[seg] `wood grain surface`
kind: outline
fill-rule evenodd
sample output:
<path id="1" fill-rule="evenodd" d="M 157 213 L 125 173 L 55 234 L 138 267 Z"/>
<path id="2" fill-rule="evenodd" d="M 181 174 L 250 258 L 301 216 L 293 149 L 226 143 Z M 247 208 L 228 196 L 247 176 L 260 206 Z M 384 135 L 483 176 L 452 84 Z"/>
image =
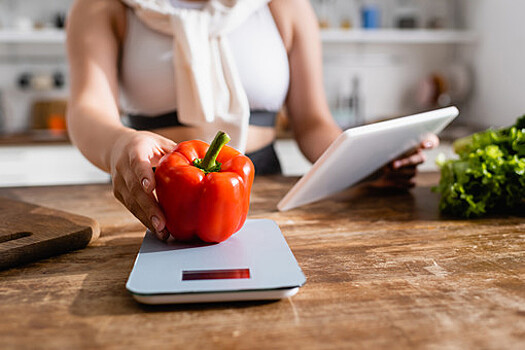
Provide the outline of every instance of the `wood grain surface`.
<path id="1" fill-rule="evenodd" d="M 350 348 L 425 349 L 525 349 L 525 217 L 497 217 L 467 221 L 441 217 L 437 211 L 438 199 L 428 188 L 438 180 L 436 173 L 418 177 L 419 186 L 407 193 L 355 188 L 320 202 L 284 213 L 274 210 L 278 201 L 296 180 L 282 177 L 258 177 L 253 188 L 250 218 L 271 218 L 278 223 L 307 278 L 307 283 L 293 298 L 275 302 L 255 302 L 168 306 L 146 306 L 136 303 L 124 288 L 145 230 L 112 196 L 109 185 L 101 185 L 0 189 L 0 195 L 40 204 L 94 218 L 101 224 L 101 237 L 86 249 L 0 272 L 0 349 L 62 349 L 95 348 L 201 349 L 212 348 L 237 349 L 346 349 Z"/>
<path id="2" fill-rule="evenodd" d="M 97 222 L 87 217 L 72 214 L 62 211 L 6 198 L 0 196 L 0 211 L 1 215 L 0 228 L 0 269 L 8 268 L 14 266 L 78 249 L 84 248 L 99 237 L 100 230 Z"/>

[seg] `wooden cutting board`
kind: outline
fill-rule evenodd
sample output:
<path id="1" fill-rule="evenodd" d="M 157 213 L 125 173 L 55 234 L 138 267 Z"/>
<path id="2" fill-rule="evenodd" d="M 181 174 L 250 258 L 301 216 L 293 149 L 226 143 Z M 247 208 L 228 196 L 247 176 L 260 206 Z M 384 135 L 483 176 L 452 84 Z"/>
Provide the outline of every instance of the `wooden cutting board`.
<path id="1" fill-rule="evenodd" d="M 0 197 L 0 270 L 25 263 L 53 256 L 86 247 L 89 243 L 97 239 L 100 233 L 99 226 L 97 222 L 89 218 L 53 209 Z"/>

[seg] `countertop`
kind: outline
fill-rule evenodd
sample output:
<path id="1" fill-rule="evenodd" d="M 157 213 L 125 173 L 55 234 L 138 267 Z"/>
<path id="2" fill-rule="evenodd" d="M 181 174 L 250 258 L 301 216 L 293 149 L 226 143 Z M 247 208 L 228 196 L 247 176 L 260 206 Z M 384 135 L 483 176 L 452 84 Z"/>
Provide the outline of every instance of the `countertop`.
<path id="1" fill-rule="evenodd" d="M 418 348 L 434 349 L 441 348 L 465 349 L 470 348 L 525 349 L 525 217 L 498 217 L 466 221 L 439 217 L 438 197 L 429 190 L 439 177 L 435 172 L 418 176 L 418 186 L 407 193 L 375 190 L 363 187 L 353 188 L 323 201 L 284 213 L 275 211 L 277 202 L 295 182 L 297 178 L 275 177 L 258 177 L 254 183 L 249 218 L 271 218 L 277 222 L 307 278 L 305 286 L 291 299 L 269 302 L 247 302 L 200 305 L 146 306 L 136 303 L 124 287 L 142 240 L 145 228 L 113 198 L 108 184 L 0 189 L 0 195 L 92 217 L 101 225 L 101 238 L 86 249 L 0 272 L 0 349 L 47 348 L 182 348 L 273 349 L 382 348 L 395 349 Z"/>

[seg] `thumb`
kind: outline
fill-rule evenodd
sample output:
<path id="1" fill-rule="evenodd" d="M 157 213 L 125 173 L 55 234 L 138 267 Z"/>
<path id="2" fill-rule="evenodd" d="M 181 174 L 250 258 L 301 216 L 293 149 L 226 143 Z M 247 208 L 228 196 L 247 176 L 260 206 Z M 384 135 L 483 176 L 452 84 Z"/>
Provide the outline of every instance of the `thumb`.
<path id="1" fill-rule="evenodd" d="M 178 144 L 169 139 L 161 137 L 159 141 L 159 144 L 164 153 L 164 154 L 169 153 L 173 151 L 177 145 Z"/>
<path id="2" fill-rule="evenodd" d="M 154 167 L 158 166 L 159 163 L 161 158 L 165 155 L 172 152 L 176 147 L 177 143 L 169 139 L 163 137 L 159 137 L 156 141 L 157 145 L 152 157 L 150 157 L 150 161 L 152 166 Z"/>
<path id="3" fill-rule="evenodd" d="M 439 144 L 439 139 L 436 134 L 427 133 L 429 134 L 425 134 L 422 141 L 420 145 L 420 148 L 425 149 L 431 149 L 437 147 Z"/>

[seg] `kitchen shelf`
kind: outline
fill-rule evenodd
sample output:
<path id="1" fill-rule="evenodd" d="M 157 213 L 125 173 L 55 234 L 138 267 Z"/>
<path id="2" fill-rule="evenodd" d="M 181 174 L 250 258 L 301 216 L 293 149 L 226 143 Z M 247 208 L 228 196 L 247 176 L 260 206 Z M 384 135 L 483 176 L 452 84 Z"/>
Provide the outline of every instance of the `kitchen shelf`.
<path id="1" fill-rule="evenodd" d="M 380 29 L 374 30 L 352 29 L 348 30 L 340 29 L 322 29 L 321 34 L 322 42 L 326 44 L 342 44 L 346 43 L 351 44 L 464 44 L 473 43 L 477 40 L 475 33 L 469 31 L 453 30 L 447 30 L 407 29 L 403 30 L 395 29 Z M 57 29 L 25 30 L 5 29 L 0 29 L 0 43 L 22 44 L 27 43 L 58 44 L 63 44 L 66 37 L 65 31 Z"/>
<path id="2" fill-rule="evenodd" d="M 321 34 L 322 42 L 326 44 L 421 44 L 465 44 L 474 43 L 477 39 L 476 34 L 470 31 L 454 30 L 409 29 L 378 29 L 374 30 L 352 29 L 347 30 L 341 29 L 322 29 Z"/>
<path id="3" fill-rule="evenodd" d="M 0 44 L 33 44 L 37 43 L 44 44 L 64 44 L 66 35 L 64 30 L 56 29 L 25 30 L 7 29 L 0 29 Z"/>
<path id="4" fill-rule="evenodd" d="M 45 130 L 34 130 L 27 132 L 23 133 L 9 134 L 0 134 L 0 151 L 3 146 L 26 145 L 38 145 L 61 144 L 71 144 L 71 141 L 66 133 L 57 135 L 52 135 L 49 131 Z"/>

